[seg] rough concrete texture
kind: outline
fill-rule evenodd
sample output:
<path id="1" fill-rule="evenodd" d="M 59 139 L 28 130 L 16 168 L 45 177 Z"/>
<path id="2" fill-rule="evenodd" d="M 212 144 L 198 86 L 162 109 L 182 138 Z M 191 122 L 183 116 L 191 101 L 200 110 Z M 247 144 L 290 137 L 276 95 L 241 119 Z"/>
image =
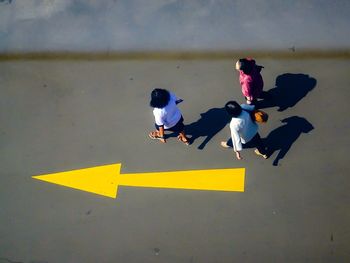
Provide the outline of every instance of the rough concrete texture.
<path id="1" fill-rule="evenodd" d="M 280 50 L 313 48 L 324 49 L 346 49 L 350 48 L 349 27 L 350 1 L 346 0 L 296 0 L 290 1 L 268 0 L 193 0 L 189 1 L 179 0 L 35 0 L 17 1 L 9 0 L 0 0 L 0 52 L 57 51 L 108 51 L 153 50 L 208 50 L 227 49 L 231 50 L 252 49 L 265 49 Z"/>
<path id="2" fill-rule="evenodd" d="M 349 59 L 280 60 L 272 58 L 257 61 L 264 66 L 265 91 L 269 91 L 274 100 L 265 103 L 265 111 L 270 114 L 270 122 L 261 126 L 260 133 L 273 148 L 274 153 L 268 161 L 255 156 L 252 149 L 244 149 L 242 161 L 235 160 L 232 150 L 222 149 L 218 144 L 229 135 L 228 127 L 221 124 L 222 113 L 220 109 L 228 100 L 233 99 L 243 102 L 232 60 L 106 61 L 3 61 L 0 65 L 0 118 L 0 177 L 0 262 L 48 262 L 52 263 L 139 262 L 205 262 L 349 262 L 350 227 L 349 160 L 348 155 L 350 126 L 347 118 L 349 110 Z M 245 193 L 240 193 L 120 187 L 117 200 L 34 180 L 33 175 L 83 168 L 122 162 L 122 172 L 141 172 L 246 167 Z M 180 105 L 187 127 L 200 127 L 199 137 L 188 147 L 171 137 L 166 145 L 149 139 L 146 134 L 153 128 L 152 110 L 148 105 L 150 92 L 155 86 L 172 90 L 185 101 Z M 212 135 L 206 143 L 202 144 L 207 134 Z M 217 130 L 211 127 L 217 122 Z"/>

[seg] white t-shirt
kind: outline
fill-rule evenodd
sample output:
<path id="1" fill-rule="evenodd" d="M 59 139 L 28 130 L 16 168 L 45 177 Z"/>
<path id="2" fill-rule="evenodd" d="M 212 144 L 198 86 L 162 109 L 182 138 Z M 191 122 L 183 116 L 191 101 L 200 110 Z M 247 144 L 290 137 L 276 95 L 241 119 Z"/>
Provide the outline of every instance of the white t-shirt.
<path id="1" fill-rule="evenodd" d="M 177 98 L 174 93 L 170 92 L 170 99 L 167 105 L 163 108 L 154 108 L 153 112 L 155 119 L 155 123 L 158 125 L 164 125 L 164 128 L 167 129 L 172 127 L 176 125 L 179 120 L 180 120 L 182 115 L 181 112 L 177 106 L 176 103 Z"/>
<path id="2" fill-rule="evenodd" d="M 242 111 L 242 112 L 238 117 L 232 118 L 230 124 L 231 136 L 233 145 L 233 149 L 236 151 L 241 151 L 242 149 L 242 143 L 244 144 L 248 142 L 255 136 L 258 131 L 258 125 L 254 122 L 252 120 L 250 115 L 246 110 L 250 111 L 254 110 L 255 106 L 251 105 L 243 104 L 241 105 Z"/>

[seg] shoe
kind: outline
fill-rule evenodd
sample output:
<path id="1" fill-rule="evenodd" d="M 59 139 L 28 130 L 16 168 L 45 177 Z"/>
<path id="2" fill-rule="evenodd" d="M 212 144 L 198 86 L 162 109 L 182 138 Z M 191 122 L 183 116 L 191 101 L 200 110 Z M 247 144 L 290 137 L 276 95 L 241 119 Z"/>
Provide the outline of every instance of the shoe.
<path id="1" fill-rule="evenodd" d="M 149 138 L 153 139 L 154 140 L 158 139 L 159 140 L 161 141 L 164 140 L 164 137 L 160 137 L 156 131 L 152 131 L 154 132 L 151 132 L 148 134 Z"/>
<path id="2" fill-rule="evenodd" d="M 268 156 L 265 154 L 260 153 L 258 149 L 256 149 L 254 150 L 255 154 L 256 154 L 263 157 L 264 159 L 268 159 Z"/>
<path id="3" fill-rule="evenodd" d="M 230 146 L 226 144 L 228 143 L 225 141 L 221 141 L 221 143 L 220 143 L 223 148 L 230 148 Z"/>
<path id="4" fill-rule="evenodd" d="M 178 138 L 177 139 L 181 142 L 182 142 L 186 145 L 189 146 L 187 145 L 191 145 L 190 144 L 187 138 L 185 136 L 185 138 L 180 135 L 176 137 Z"/>

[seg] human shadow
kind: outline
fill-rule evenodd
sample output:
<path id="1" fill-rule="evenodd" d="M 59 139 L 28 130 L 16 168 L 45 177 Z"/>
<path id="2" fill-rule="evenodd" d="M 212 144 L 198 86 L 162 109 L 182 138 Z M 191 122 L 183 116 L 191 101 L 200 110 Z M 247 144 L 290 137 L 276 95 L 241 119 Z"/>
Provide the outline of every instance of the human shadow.
<path id="1" fill-rule="evenodd" d="M 292 116 L 280 121 L 285 124 L 281 126 L 270 132 L 268 136 L 264 139 L 264 143 L 267 148 L 267 153 L 270 157 L 275 151 L 279 151 L 273 163 L 274 166 L 277 166 L 280 160 L 283 159 L 293 144 L 299 137 L 303 133 L 308 133 L 314 129 L 313 125 L 304 118 L 296 116 Z"/>
<path id="2" fill-rule="evenodd" d="M 287 73 L 280 75 L 276 78 L 275 87 L 267 91 L 263 92 L 262 99 L 264 100 L 258 101 L 256 106 L 261 109 L 264 108 L 275 107 L 279 107 L 277 111 L 283 111 L 289 108 L 294 106 L 312 90 L 315 88 L 317 81 L 313 78 L 308 75 L 304 74 L 298 74 Z"/>
<path id="3" fill-rule="evenodd" d="M 197 121 L 185 126 L 185 131 L 187 135 L 191 135 L 190 140 L 191 144 L 200 137 L 205 137 L 203 141 L 197 148 L 203 150 L 207 143 L 219 132 L 226 126 L 230 119 L 230 118 L 226 112 L 225 108 L 213 108 L 205 112 L 200 114 L 201 117 Z"/>

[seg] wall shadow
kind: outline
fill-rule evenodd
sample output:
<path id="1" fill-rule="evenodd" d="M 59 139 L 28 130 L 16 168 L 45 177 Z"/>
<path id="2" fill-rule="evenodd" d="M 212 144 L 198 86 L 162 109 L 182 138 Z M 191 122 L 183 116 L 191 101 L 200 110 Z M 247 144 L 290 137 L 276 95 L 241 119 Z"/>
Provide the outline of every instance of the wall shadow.
<path id="1" fill-rule="evenodd" d="M 185 130 L 186 134 L 191 136 L 190 140 L 191 144 L 200 137 L 205 137 L 203 141 L 197 148 L 202 150 L 211 139 L 227 125 L 230 120 L 230 118 L 226 112 L 225 107 L 221 108 L 214 108 L 210 109 L 206 112 L 200 114 L 201 117 L 197 121 L 185 126 Z"/>
<path id="2" fill-rule="evenodd" d="M 275 86 L 276 87 L 264 92 L 262 96 L 263 100 L 259 101 L 256 106 L 261 109 L 264 108 L 275 107 L 279 107 L 277 111 L 283 111 L 289 108 L 294 106 L 304 97 L 312 90 L 315 88 L 317 81 L 313 78 L 308 75 L 304 74 L 298 74 L 287 73 L 280 75 L 276 79 Z"/>
<path id="3" fill-rule="evenodd" d="M 268 136 L 264 139 L 263 139 L 268 151 L 268 155 L 271 156 L 274 152 L 279 151 L 273 163 L 274 166 L 277 166 L 280 160 L 283 159 L 293 144 L 299 137 L 303 133 L 308 133 L 314 129 L 313 125 L 304 118 L 296 116 L 292 116 L 280 121 L 285 124 L 281 126 L 270 132 Z"/>

